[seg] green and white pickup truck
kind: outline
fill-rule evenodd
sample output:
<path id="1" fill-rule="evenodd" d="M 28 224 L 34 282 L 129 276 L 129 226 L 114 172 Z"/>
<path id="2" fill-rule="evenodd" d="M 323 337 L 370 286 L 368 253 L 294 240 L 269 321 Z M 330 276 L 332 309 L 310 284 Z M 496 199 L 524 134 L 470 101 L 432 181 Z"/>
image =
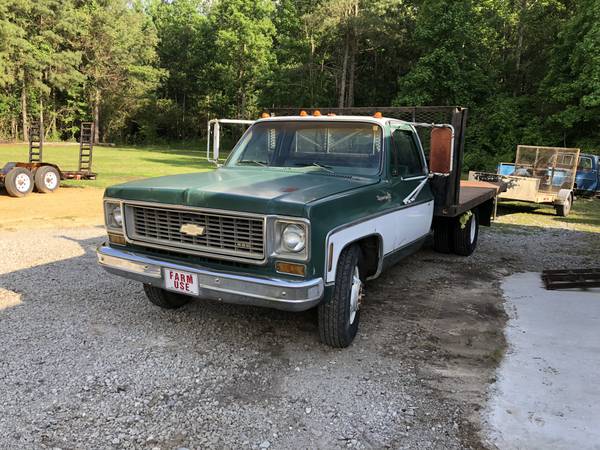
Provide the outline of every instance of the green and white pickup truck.
<path id="1" fill-rule="evenodd" d="M 149 179 L 107 187 L 103 204 L 109 241 L 97 249 L 99 264 L 111 273 L 142 282 L 149 301 L 164 308 L 177 308 L 196 298 L 298 311 L 317 307 L 321 341 L 333 347 L 346 347 L 354 340 L 359 324 L 361 308 L 365 302 L 365 281 L 377 278 L 386 267 L 418 250 L 431 235 L 437 251 L 469 255 L 476 247 L 479 224 L 489 225 L 498 187 L 487 183 L 470 182 L 461 186 L 460 177 L 466 110 L 459 108 L 382 108 L 391 115 L 409 115 L 413 120 L 401 120 L 378 113 L 367 116 L 362 108 L 356 114 L 336 115 L 328 111 L 265 117 L 255 121 L 214 120 L 209 123 L 209 156 L 218 161 L 219 127 L 231 122 L 250 125 L 224 163 L 214 171 Z M 443 112 L 450 119 L 447 124 L 417 123 L 414 119 L 432 112 Z M 426 156 L 419 135 L 425 128 L 430 150 Z"/>

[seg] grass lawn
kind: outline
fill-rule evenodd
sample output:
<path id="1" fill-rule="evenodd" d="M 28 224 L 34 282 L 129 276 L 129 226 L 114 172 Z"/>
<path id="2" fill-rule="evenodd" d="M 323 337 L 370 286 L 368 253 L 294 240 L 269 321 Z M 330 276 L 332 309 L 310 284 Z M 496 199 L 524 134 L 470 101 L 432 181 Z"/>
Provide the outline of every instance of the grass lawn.
<path id="1" fill-rule="evenodd" d="M 578 197 L 573 204 L 570 214 L 566 217 L 557 216 L 553 206 L 549 205 L 537 205 L 532 203 L 518 202 L 500 202 L 498 208 L 498 218 L 497 223 L 509 225 L 523 225 L 537 227 L 567 229 L 586 232 L 596 233 L 600 233 L 600 199 Z"/>
<path id="2" fill-rule="evenodd" d="M 214 165 L 206 161 L 206 147 L 205 143 L 182 145 L 160 145 L 129 147 L 113 147 L 95 146 L 93 152 L 93 171 L 98 173 L 97 179 L 93 181 L 66 181 L 62 184 L 79 186 L 102 187 L 136 179 L 183 173 L 208 171 L 213 169 Z M 68 144 L 61 145 L 45 145 L 43 152 L 44 161 L 58 164 L 62 170 L 77 170 L 79 149 L 78 145 Z M 26 162 L 28 158 L 28 146 L 24 144 L 1 144 L 0 149 L 0 168 L 8 161 L 17 161 Z"/>

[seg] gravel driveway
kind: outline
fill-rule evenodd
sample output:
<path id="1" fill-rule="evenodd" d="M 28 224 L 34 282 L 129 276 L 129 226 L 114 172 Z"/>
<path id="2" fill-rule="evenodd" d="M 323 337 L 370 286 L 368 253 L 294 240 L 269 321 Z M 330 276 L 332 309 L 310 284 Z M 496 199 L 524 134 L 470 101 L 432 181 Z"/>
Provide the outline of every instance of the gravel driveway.
<path id="1" fill-rule="evenodd" d="M 508 226 L 482 231 L 479 251 L 469 259 L 437 254 L 426 248 L 369 285 L 358 338 L 350 348 L 336 351 L 319 344 L 315 312 L 295 313 L 198 301 L 176 311 L 162 311 L 147 301 L 139 284 L 105 274 L 96 264 L 94 250 L 105 234 L 100 227 L 3 232 L 0 237 L 0 448 L 241 448 L 476 448 L 482 445 L 478 435 L 480 410 L 504 348 L 503 326 L 505 321 L 499 282 L 503 275 L 520 270 L 536 270 L 548 262 L 547 250 L 560 243 L 589 239 L 589 233 Z M 555 265 L 590 263 L 595 256 L 584 251 L 585 244 L 571 243 L 570 254 L 556 256 Z"/>

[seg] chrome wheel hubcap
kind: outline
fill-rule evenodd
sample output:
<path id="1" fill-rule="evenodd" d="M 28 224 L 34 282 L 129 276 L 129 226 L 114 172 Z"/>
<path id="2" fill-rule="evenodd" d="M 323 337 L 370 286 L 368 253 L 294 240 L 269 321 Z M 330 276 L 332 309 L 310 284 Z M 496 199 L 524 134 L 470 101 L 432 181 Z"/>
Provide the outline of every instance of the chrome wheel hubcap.
<path id="1" fill-rule="evenodd" d="M 44 183 L 47 188 L 52 190 L 53 189 L 57 186 L 58 180 L 56 174 L 52 172 L 50 172 L 45 175 L 44 179 Z"/>
<path id="2" fill-rule="evenodd" d="M 353 273 L 352 280 L 352 284 L 350 296 L 350 313 L 349 322 L 351 326 L 354 323 L 356 316 L 361 304 L 363 295 L 363 285 L 361 280 L 359 271 L 358 266 L 355 266 Z"/>
<path id="3" fill-rule="evenodd" d="M 471 218 L 470 231 L 470 242 L 473 243 L 475 238 L 476 232 L 476 220 L 474 214 Z"/>
<path id="4" fill-rule="evenodd" d="M 31 183 L 30 177 L 24 173 L 20 173 L 22 174 L 17 175 L 15 179 L 16 187 L 18 191 L 23 193 L 28 191 L 30 187 Z"/>

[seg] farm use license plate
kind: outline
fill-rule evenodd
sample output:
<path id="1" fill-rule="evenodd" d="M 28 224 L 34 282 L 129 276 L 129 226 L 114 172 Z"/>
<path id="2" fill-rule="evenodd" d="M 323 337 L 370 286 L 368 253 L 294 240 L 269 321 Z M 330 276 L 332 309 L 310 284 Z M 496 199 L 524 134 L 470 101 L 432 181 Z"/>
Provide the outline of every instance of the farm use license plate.
<path id="1" fill-rule="evenodd" d="M 198 295 L 199 291 L 198 278 L 196 274 L 186 272 L 177 270 L 168 269 L 164 269 L 164 275 L 165 289 L 184 294 L 193 294 Z"/>

